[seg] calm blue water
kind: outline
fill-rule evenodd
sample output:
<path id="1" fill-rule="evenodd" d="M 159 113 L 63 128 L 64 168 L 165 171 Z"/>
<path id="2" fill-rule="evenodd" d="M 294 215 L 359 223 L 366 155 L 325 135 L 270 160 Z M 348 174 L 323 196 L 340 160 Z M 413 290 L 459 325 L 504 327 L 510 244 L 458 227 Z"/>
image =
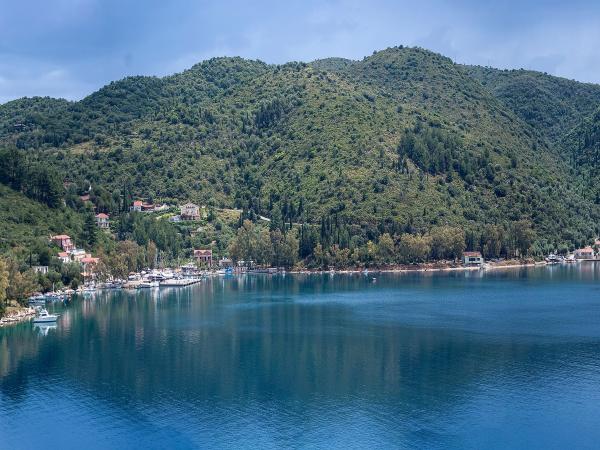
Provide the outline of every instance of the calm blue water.
<path id="1" fill-rule="evenodd" d="M 56 329 L 37 330 L 30 323 L 0 330 L 0 449 L 49 448 L 143 448 L 599 448 L 600 429 L 600 264 L 577 267 L 514 269 L 483 274 L 479 272 L 393 275 L 377 275 L 377 282 L 363 275 L 251 276 L 210 280 L 188 289 L 103 293 L 60 309 L 62 316 Z"/>

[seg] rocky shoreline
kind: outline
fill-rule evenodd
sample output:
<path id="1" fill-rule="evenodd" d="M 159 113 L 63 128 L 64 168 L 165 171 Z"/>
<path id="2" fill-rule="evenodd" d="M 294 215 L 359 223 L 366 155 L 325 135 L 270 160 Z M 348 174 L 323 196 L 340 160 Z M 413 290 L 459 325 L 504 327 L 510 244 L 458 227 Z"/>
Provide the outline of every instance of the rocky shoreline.
<path id="1" fill-rule="evenodd" d="M 16 324 L 25 321 L 29 320 L 35 316 L 36 312 L 34 308 L 28 307 L 21 307 L 16 310 L 0 318 L 0 327 Z"/>

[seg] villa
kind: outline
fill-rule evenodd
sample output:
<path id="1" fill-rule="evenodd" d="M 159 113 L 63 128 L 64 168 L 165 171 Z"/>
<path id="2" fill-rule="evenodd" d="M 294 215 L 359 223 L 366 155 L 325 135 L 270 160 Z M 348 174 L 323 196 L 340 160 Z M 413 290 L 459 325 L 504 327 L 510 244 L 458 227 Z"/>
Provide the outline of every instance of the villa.
<path id="1" fill-rule="evenodd" d="M 194 257 L 197 261 L 197 262 L 205 264 L 209 267 L 212 267 L 212 250 L 210 249 L 195 249 L 194 252 Z"/>
<path id="2" fill-rule="evenodd" d="M 70 236 L 66 235 L 62 234 L 64 235 L 57 235 L 53 236 L 50 238 L 52 242 L 59 246 L 63 251 L 68 252 L 72 251 L 75 247 L 72 241 L 71 240 Z"/>
<path id="3" fill-rule="evenodd" d="M 104 213 L 100 213 L 95 216 L 97 226 L 102 229 L 109 229 L 109 215 L 108 215 Z"/>
<path id="4" fill-rule="evenodd" d="M 198 220 L 200 217 L 199 206 L 193 203 L 187 203 L 180 207 L 180 215 L 182 220 Z"/>

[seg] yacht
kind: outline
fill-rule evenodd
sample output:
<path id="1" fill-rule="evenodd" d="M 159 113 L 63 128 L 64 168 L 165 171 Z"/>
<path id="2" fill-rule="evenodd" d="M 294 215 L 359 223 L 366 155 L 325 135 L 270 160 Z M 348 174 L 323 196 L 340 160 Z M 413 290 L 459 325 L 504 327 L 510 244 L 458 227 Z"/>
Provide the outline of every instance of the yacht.
<path id="1" fill-rule="evenodd" d="M 49 314 L 47 310 L 45 308 L 41 308 L 38 313 L 36 317 L 34 317 L 33 322 L 34 323 L 43 323 L 56 322 L 58 318 L 58 316 L 54 314 Z"/>
<path id="2" fill-rule="evenodd" d="M 138 286 L 138 288 L 152 288 L 159 287 L 159 282 L 157 281 L 143 280 Z"/>

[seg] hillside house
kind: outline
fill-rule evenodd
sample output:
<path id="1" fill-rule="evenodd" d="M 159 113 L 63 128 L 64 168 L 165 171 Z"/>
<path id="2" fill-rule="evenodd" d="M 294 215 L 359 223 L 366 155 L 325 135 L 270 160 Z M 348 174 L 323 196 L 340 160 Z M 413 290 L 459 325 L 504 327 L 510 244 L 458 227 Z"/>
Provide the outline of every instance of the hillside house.
<path id="1" fill-rule="evenodd" d="M 85 250 L 81 249 L 72 249 L 70 252 L 71 260 L 75 262 L 81 262 L 82 259 L 91 255 L 87 254 L 86 254 Z"/>
<path id="2" fill-rule="evenodd" d="M 64 235 L 56 235 L 51 237 L 51 241 L 60 247 L 63 251 L 68 252 L 72 251 L 75 247 L 72 241 L 71 240 L 70 236 L 66 235 L 62 234 Z"/>
<path id="3" fill-rule="evenodd" d="M 144 212 L 154 212 L 156 209 L 155 205 L 150 203 L 143 202 L 141 207 L 141 211 Z"/>
<path id="4" fill-rule="evenodd" d="M 180 215 L 182 220 L 198 220 L 200 217 L 199 206 L 195 204 L 191 203 L 186 203 L 180 207 Z"/>
<path id="5" fill-rule="evenodd" d="M 130 211 L 135 212 L 141 212 L 143 203 L 141 200 L 135 200 L 130 208 Z"/>
<path id="6" fill-rule="evenodd" d="M 71 261 L 70 256 L 68 252 L 59 252 L 57 256 L 61 263 L 65 264 L 70 262 Z"/>
<path id="7" fill-rule="evenodd" d="M 210 249 L 195 249 L 194 252 L 194 257 L 198 263 L 202 264 L 206 264 L 208 267 L 212 267 L 212 250 Z"/>
<path id="8" fill-rule="evenodd" d="M 226 268 L 233 267 L 233 261 L 229 258 L 222 257 L 218 262 L 219 267 L 222 268 Z"/>
<path id="9" fill-rule="evenodd" d="M 580 249 L 575 250 L 574 254 L 575 258 L 576 259 L 580 260 L 587 259 L 593 259 L 594 257 L 594 251 L 592 247 L 588 246 L 587 247 Z"/>
<path id="10" fill-rule="evenodd" d="M 104 213 L 100 213 L 95 216 L 97 226 L 102 229 L 109 229 L 109 215 L 108 215 Z"/>
<path id="11" fill-rule="evenodd" d="M 468 251 L 470 252 L 465 252 L 464 251 L 462 260 L 464 265 L 468 266 L 479 265 L 483 264 L 484 260 L 482 255 L 480 252 L 474 251 Z"/>
<path id="12" fill-rule="evenodd" d="M 83 272 L 82 272 L 84 279 L 94 278 L 96 274 L 96 267 L 99 261 L 99 258 L 92 257 L 89 255 L 87 255 L 80 260 L 83 267 Z"/>
<path id="13" fill-rule="evenodd" d="M 43 274 L 47 274 L 49 269 L 48 266 L 44 266 L 38 265 L 36 266 L 32 266 L 32 270 L 36 273 Z"/>

